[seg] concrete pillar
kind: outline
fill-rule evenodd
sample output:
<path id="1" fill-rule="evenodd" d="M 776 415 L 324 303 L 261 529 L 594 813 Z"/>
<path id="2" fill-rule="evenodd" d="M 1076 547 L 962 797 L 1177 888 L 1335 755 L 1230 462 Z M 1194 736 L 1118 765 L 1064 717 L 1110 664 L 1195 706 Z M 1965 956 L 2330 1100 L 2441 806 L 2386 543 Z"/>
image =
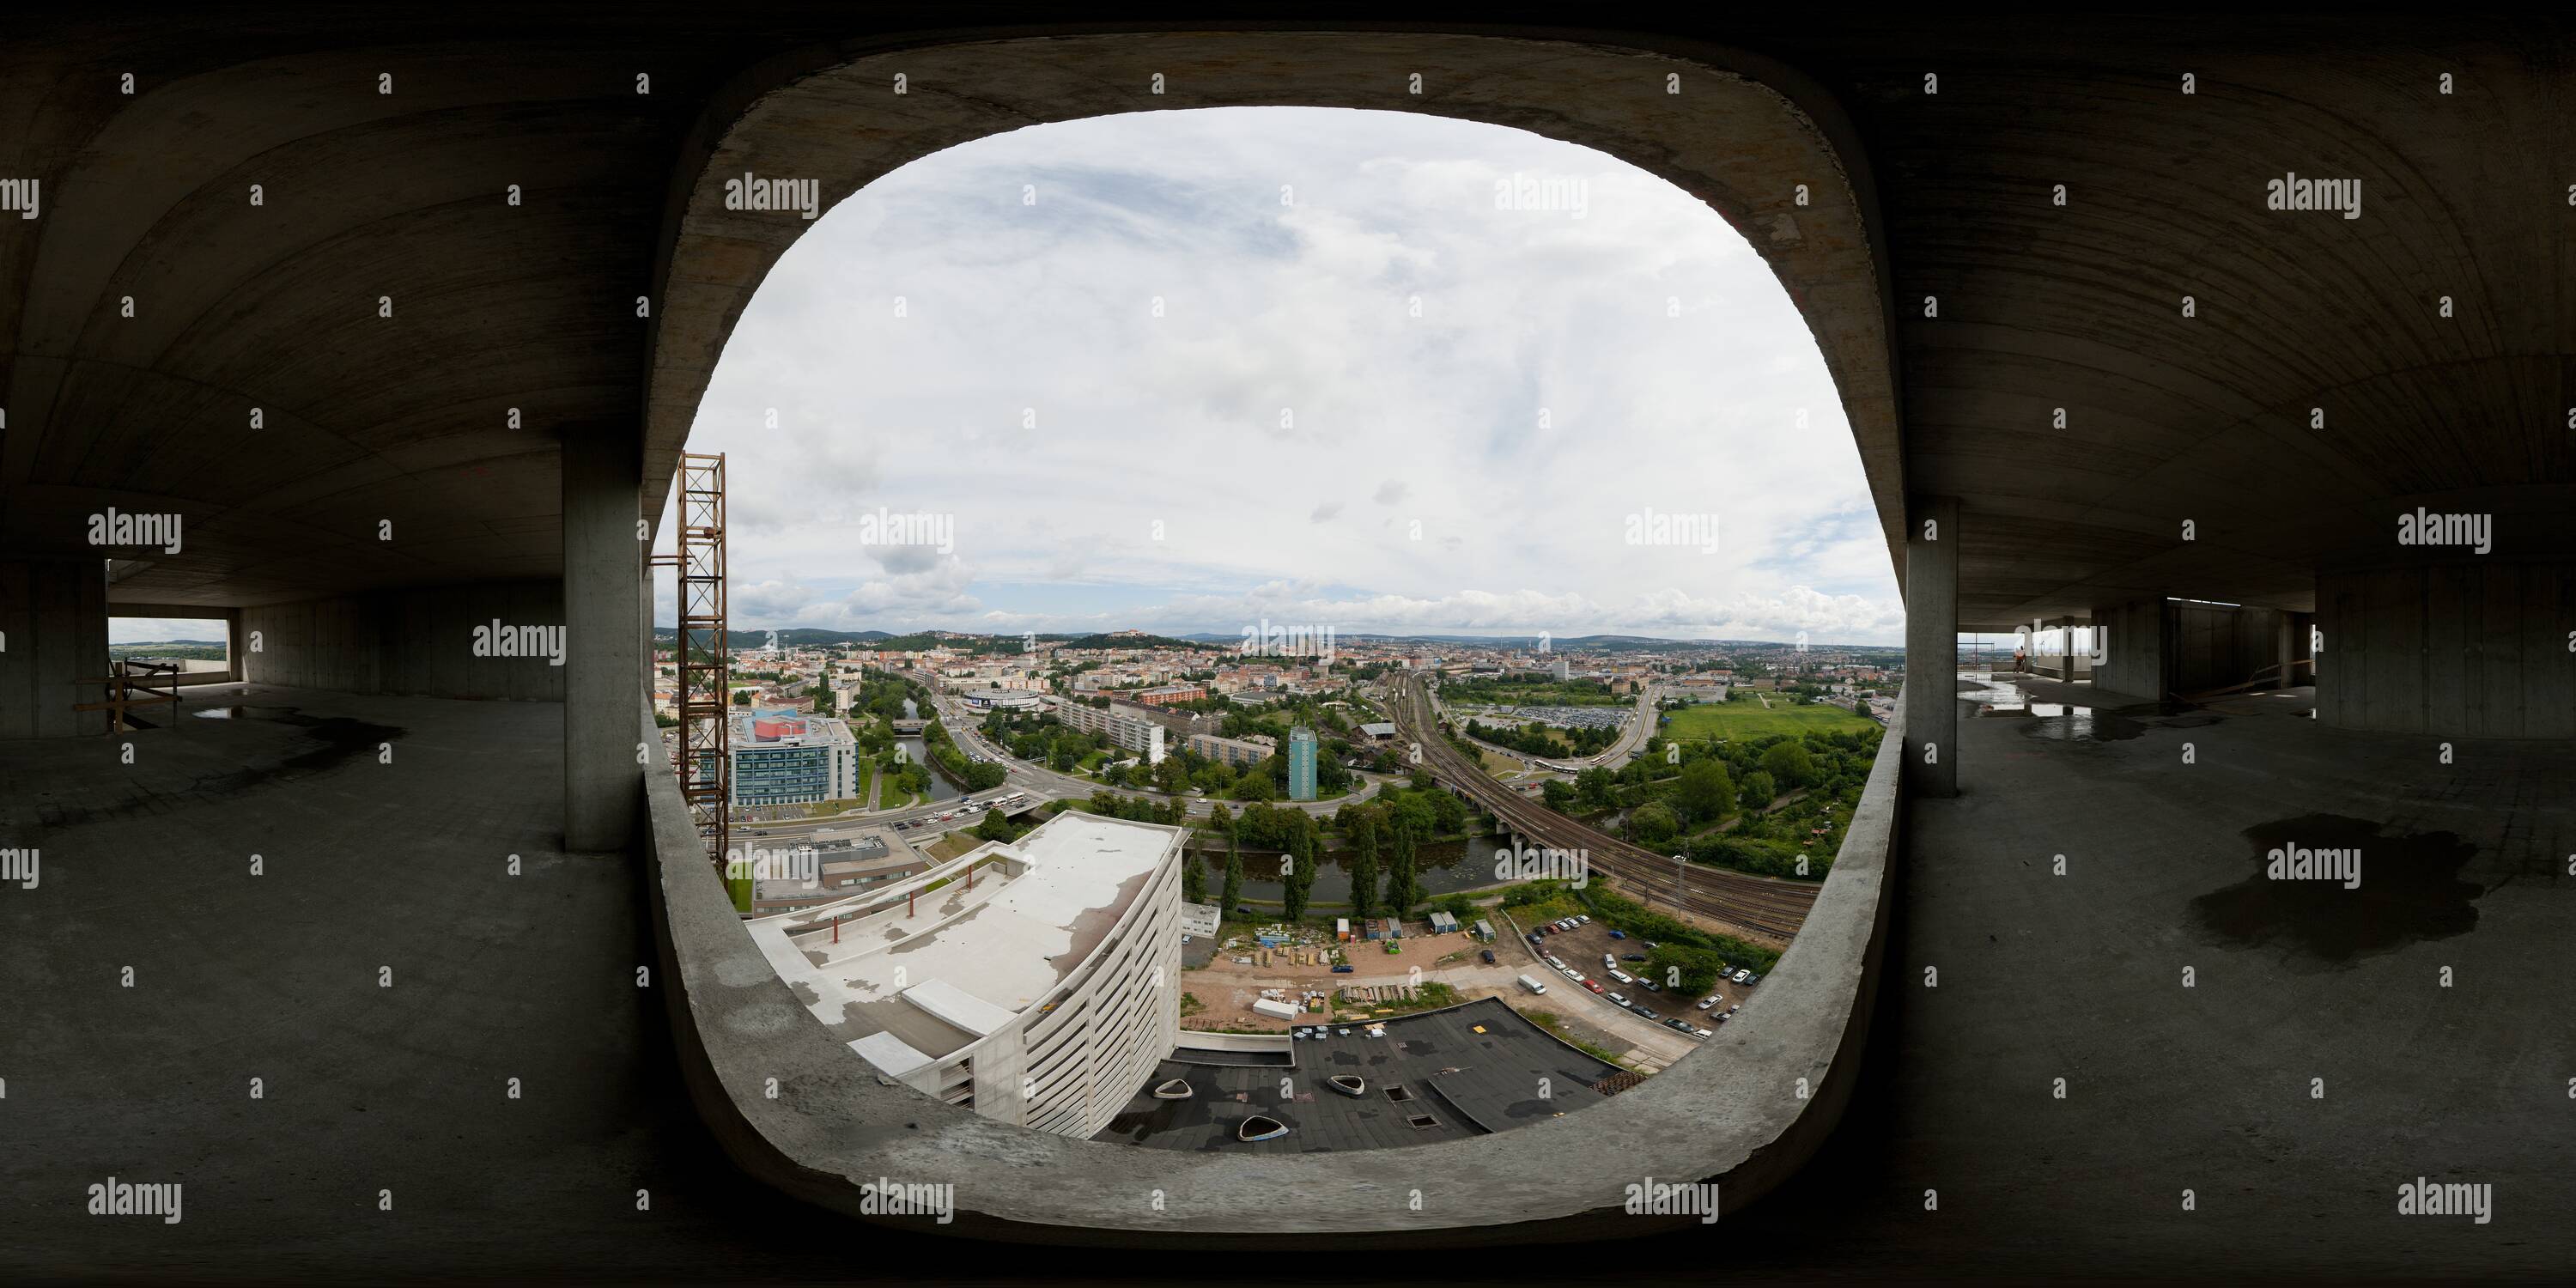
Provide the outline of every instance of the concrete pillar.
<path id="1" fill-rule="evenodd" d="M 572 851 L 621 850 L 629 843 L 640 803 L 644 769 L 635 756 L 641 725 L 641 641 L 637 633 L 646 543 L 637 538 L 642 475 L 641 452 L 632 430 L 568 432 L 561 452 L 566 672 L 564 679 L 565 848 Z"/>
<path id="2" fill-rule="evenodd" d="M 106 563 L 98 558 L 0 560 L 0 739 L 68 737 L 106 733 L 109 719 L 104 711 L 77 712 L 74 705 L 104 699 L 105 686 L 77 682 L 107 676 Z M 168 719 L 162 708 L 139 713 Z"/>
<path id="3" fill-rule="evenodd" d="M 2294 663 L 2293 627 L 2293 614 L 2283 612 L 2276 630 L 2276 651 L 2280 674 L 2279 688 L 2286 689 L 2295 686 L 2299 680 Z"/>
<path id="4" fill-rule="evenodd" d="M 1951 797 L 1957 794 L 1957 733 L 1956 666 L 1958 541 L 1958 504 L 1955 498 L 1914 498 L 1906 528 L 1906 658 L 1904 771 L 1909 791 L 1919 797 Z"/>

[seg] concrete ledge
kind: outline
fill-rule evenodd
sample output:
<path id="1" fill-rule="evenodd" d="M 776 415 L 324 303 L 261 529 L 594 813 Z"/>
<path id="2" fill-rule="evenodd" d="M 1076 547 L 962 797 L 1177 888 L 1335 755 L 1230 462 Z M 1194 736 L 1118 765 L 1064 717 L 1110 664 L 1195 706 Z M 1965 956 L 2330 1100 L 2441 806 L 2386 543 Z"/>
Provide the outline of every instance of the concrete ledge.
<path id="1" fill-rule="evenodd" d="M 1815 1153 L 1850 1101 L 1886 939 L 1890 858 L 1897 851 L 1901 727 L 1884 739 L 1861 804 L 1807 925 L 1743 1013 L 1700 1051 L 1606 1105 L 1495 1136 L 1410 1149 L 1262 1158 L 1149 1150 L 1009 1128 L 880 1079 L 817 1024 L 751 943 L 703 852 L 664 758 L 658 755 L 647 796 L 650 891 L 662 991 L 689 1094 L 728 1156 L 755 1178 L 790 1196 L 863 1217 L 864 1182 L 954 1184 L 956 1220 L 943 1226 L 921 1217 L 873 1218 L 961 1236 L 1042 1243 L 1256 1250 L 1301 1248 L 1315 1229 L 1370 1232 L 1377 1247 L 1412 1248 L 1640 1236 L 1694 1223 L 1690 1217 L 1628 1217 L 1621 1209 L 1628 1184 L 1713 1178 L 1731 1212 L 1773 1189 Z"/>

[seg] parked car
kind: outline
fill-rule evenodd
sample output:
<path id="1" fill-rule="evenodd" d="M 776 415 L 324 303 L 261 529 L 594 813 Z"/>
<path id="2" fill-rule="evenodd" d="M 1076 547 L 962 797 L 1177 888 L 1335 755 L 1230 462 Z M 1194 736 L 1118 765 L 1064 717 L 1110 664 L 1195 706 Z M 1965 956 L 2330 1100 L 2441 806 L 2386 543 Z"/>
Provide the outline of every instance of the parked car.
<path id="1" fill-rule="evenodd" d="M 1632 962 L 1644 962 L 1650 959 L 1644 954 L 1624 954 L 1622 959 Z"/>
<path id="2" fill-rule="evenodd" d="M 1748 984 L 1752 978 L 1751 972 L 1747 970 L 1738 970 L 1730 978 L 1739 985 Z"/>
<path id="3" fill-rule="evenodd" d="M 1526 939 L 1533 944 L 1539 944 L 1543 942 L 1543 936 L 1537 932 L 1532 932 L 1526 935 Z"/>
<path id="4" fill-rule="evenodd" d="M 1331 973 L 1351 973 L 1355 970 L 1353 966 L 1346 964 L 1334 965 L 1331 969 Z"/>
<path id="5" fill-rule="evenodd" d="M 1616 929 L 1611 929 L 1607 932 L 1611 938 L 1624 940 L 1627 937 L 1623 931 Z"/>
<path id="6" fill-rule="evenodd" d="M 1584 986 L 1595 994 L 1601 994 L 1605 991 L 1602 985 L 1597 981 L 1586 980 Z"/>
<path id="7" fill-rule="evenodd" d="M 1655 1012 L 1640 1003 L 1631 1004 L 1630 1009 L 1639 1015 L 1650 1020 L 1655 1020 L 1659 1018 Z"/>
<path id="8" fill-rule="evenodd" d="M 1588 924 L 1591 919 L 1588 915 L 1578 915 L 1575 919 L 1577 926 Z"/>
<path id="9" fill-rule="evenodd" d="M 1705 1011 L 1714 1006 L 1721 998 L 1714 995 L 1697 1002 L 1697 1008 Z"/>
<path id="10" fill-rule="evenodd" d="M 1632 984 L 1636 982 L 1634 977 L 1629 975 L 1625 972 L 1614 968 L 1608 972 L 1612 978 L 1624 985 Z"/>
<path id="11" fill-rule="evenodd" d="M 1661 1021 L 1667 1026 L 1686 1033 L 1694 1031 L 1694 1027 L 1684 1020 L 1677 1018 L 1673 1018 Z"/>
<path id="12" fill-rule="evenodd" d="M 1609 1000 L 1623 1007 L 1630 1005 L 1627 999 L 1619 993 L 1612 992 L 1605 994 Z"/>
<path id="13" fill-rule="evenodd" d="M 1704 1040 L 1714 1036 L 1713 1030 L 1693 1027 L 1688 1031 L 1697 1039 Z"/>
<path id="14" fill-rule="evenodd" d="M 1493 951 L 1489 949 L 1481 951 L 1481 959 L 1486 964 L 1495 964 L 1497 959 Z"/>

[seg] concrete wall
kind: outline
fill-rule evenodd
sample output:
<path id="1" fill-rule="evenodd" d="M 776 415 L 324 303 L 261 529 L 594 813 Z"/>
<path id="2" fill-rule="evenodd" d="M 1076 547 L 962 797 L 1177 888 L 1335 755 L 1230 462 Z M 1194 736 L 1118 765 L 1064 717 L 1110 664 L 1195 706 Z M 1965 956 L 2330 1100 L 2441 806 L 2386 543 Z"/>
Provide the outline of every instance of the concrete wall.
<path id="1" fill-rule="evenodd" d="M 2569 652 L 2569 632 L 2576 619 L 2576 564 L 2464 562 L 2319 575 L 2317 621 L 2324 643 L 2317 655 L 2317 720 L 2342 727 L 2469 737 L 2576 738 L 2576 653 Z"/>
<path id="2" fill-rule="evenodd" d="M 2153 699 L 2162 697 L 2167 689 L 2165 666 L 2164 601 L 2160 598 L 2094 607 L 2094 624 L 2103 631 L 2097 646 L 2106 650 L 2103 660 L 2092 669 L 2093 682 L 2098 690 Z"/>
<path id="3" fill-rule="evenodd" d="M 75 712 L 75 704 L 103 700 L 104 685 L 76 683 L 107 676 L 106 564 L 102 559 L 0 561 L 0 738 L 64 737 L 105 733 L 109 725 L 104 711 Z"/>
<path id="4" fill-rule="evenodd" d="M 2197 604 L 2166 604 L 2172 625 L 2168 637 L 2171 648 L 2170 674 L 2174 690 L 2183 694 L 2240 685 L 2252 677 L 2257 670 L 2280 662 L 2279 632 L 2286 616 L 2278 610 L 2248 607 L 2221 607 Z"/>
<path id="5" fill-rule="evenodd" d="M 563 701 L 565 669 L 538 658 L 476 656 L 475 628 L 492 624 L 561 626 L 565 620 L 560 582 L 532 581 L 475 584 L 381 592 L 243 609 L 233 651 L 249 682 L 344 691 L 458 698 Z M 580 641 L 566 639 L 567 655 L 581 647 Z"/>

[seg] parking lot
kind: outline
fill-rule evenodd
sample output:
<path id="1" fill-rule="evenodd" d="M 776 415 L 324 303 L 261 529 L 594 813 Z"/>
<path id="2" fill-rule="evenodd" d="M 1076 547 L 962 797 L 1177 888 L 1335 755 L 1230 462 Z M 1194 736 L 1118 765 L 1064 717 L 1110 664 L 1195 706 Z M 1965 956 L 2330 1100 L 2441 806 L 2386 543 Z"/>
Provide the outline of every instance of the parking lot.
<path id="1" fill-rule="evenodd" d="M 1637 976 L 1646 963 L 1627 959 L 1649 954 L 1649 941 L 1623 936 L 1595 920 L 1572 929 L 1548 933 L 1538 926 L 1523 927 L 1522 945 L 1538 957 L 1542 966 L 1551 955 L 1599 986 L 1600 1009 L 1621 1008 L 1638 1023 L 1662 1025 L 1665 1020 L 1681 1019 L 1700 1029 L 1715 1031 L 1741 1005 L 1753 986 L 1724 981 L 1709 993 L 1685 997 L 1664 988 L 1646 988 Z M 1588 986 L 1574 983 L 1552 966 L 1538 977 L 1551 984 L 1551 996 L 1558 990 L 1593 992 Z M 1527 932 L 1541 932 L 1541 942 L 1532 946 L 1525 937 Z M 1652 1021 L 1635 1013 L 1637 1004 L 1654 1013 Z M 1712 995 L 1718 999 L 1704 1010 L 1697 1003 Z M 1605 966 L 1605 954 L 1614 960 Z"/>

